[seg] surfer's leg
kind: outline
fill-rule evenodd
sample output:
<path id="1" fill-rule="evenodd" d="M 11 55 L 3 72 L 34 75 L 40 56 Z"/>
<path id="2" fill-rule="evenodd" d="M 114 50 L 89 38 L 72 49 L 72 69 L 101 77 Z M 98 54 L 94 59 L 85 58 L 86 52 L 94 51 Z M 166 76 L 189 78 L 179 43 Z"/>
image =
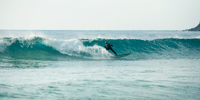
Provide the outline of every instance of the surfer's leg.
<path id="1" fill-rule="evenodd" d="M 118 55 L 117 54 L 111 47 L 111 51 L 116 54 L 114 55 Z"/>

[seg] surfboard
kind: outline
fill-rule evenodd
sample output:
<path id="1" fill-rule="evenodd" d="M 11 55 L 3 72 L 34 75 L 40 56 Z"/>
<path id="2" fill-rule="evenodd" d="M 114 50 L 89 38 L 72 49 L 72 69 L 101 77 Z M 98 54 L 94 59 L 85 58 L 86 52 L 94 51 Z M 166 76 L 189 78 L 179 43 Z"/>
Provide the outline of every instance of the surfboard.
<path id="1" fill-rule="evenodd" d="M 112 58 L 119 58 L 127 56 L 131 54 L 131 52 L 129 53 L 124 53 L 112 56 Z"/>

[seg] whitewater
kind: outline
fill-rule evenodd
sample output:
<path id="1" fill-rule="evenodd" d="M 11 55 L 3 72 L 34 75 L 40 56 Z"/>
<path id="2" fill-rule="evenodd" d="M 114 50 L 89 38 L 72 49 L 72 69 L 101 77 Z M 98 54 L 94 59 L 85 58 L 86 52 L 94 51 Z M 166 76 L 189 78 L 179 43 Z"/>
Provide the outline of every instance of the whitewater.
<path id="1" fill-rule="evenodd" d="M 53 100 L 79 99 L 90 100 L 101 100 L 130 99 L 166 100 L 173 99 L 180 100 L 187 99 L 196 100 L 200 99 L 200 49 L 200 32 L 178 31 L 173 31 L 165 30 L 161 31 L 157 30 L 0 30 L 0 100 L 27 100 L 31 99 L 36 100 L 40 99 Z M 105 41 L 115 46 L 114 49 L 118 54 L 132 52 L 131 55 L 121 58 L 112 58 L 113 54 L 104 49 Z"/>

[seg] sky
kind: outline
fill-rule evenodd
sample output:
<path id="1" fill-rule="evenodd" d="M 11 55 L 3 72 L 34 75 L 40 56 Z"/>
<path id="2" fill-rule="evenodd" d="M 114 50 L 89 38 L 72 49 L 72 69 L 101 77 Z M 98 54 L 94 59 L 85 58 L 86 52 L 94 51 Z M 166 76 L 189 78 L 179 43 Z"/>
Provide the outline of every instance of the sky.
<path id="1" fill-rule="evenodd" d="M 200 21 L 200 0 L 0 0 L 0 29 L 13 30 L 182 30 L 194 27 L 198 25 Z"/>

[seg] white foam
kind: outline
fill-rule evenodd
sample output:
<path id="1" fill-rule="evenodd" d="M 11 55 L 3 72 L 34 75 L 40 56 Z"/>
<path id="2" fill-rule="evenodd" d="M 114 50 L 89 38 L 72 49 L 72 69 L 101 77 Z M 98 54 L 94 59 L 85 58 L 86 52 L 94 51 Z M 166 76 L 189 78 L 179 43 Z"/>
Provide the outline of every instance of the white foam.
<path id="1" fill-rule="evenodd" d="M 80 40 L 76 39 L 61 40 L 53 39 L 47 39 L 46 41 L 45 39 L 45 44 L 46 44 L 53 47 L 54 48 L 60 52 L 64 54 L 67 54 L 73 56 L 81 56 L 81 53 L 84 53 L 92 55 L 92 57 L 106 57 L 110 56 L 110 53 L 106 52 L 108 51 L 103 48 L 103 47 L 95 45 L 93 46 L 84 46 L 82 42 Z"/>
<path id="2" fill-rule="evenodd" d="M 0 52 L 3 52 L 6 48 L 6 47 L 10 45 L 11 43 L 8 42 L 3 40 L 4 39 L 0 39 Z"/>
<path id="3" fill-rule="evenodd" d="M 196 36 L 196 37 L 193 38 L 195 39 L 200 39 L 200 36 Z"/>
<path id="4" fill-rule="evenodd" d="M 106 50 L 102 47 L 100 46 L 95 45 L 93 46 L 86 47 L 84 46 L 78 49 L 81 51 L 83 51 L 92 55 L 93 57 L 98 58 L 107 58 L 111 56 L 111 54 Z"/>

